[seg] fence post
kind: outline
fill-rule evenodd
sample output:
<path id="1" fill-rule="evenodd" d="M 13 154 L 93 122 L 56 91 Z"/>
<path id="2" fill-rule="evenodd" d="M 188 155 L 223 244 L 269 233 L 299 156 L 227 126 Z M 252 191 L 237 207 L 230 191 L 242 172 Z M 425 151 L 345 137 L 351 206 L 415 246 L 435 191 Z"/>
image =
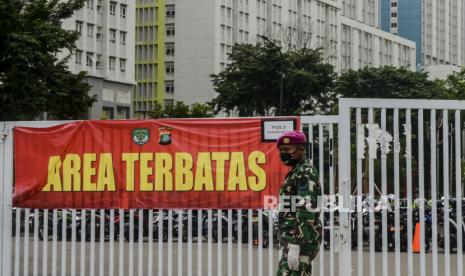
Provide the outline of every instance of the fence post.
<path id="1" fill-rule="evenodd" d="M 351 150 L 350 137 L 350 108 L 345 99 L 339 99 L 339 118 L 340 122 L 339 127 L 339 173 L 339 193 L 343 200 L 341 208 L 347 209 L 344 211 L 340 212 L 340 228 L 341 234 L 339 237 L 341 240 L 339 244 L 340 245 L 339 262 L 339 275 L 341 276 L 352 275 L 351 258 L 351 239 L 350 214 L 349 210 L 350 208 L 350 191 L 351 184 L 350 179 L 351 173 L 350 169 L 351 163 L 351 155 L 350 148 Z"/>
<path id="2" fill-rule="evenodd" d="M 11 270 L 12 250 L 11 246 L 12 234 L 12 194 L 13 172 L 13 135 L 12 130 L 15 123 L 7 122 L 3 122 L 3 127 L 0 131 L 4 131 L 5 135 L 0 138 L 1 150 L 2 157 L 0 157 L 0 166 L 2 170 L 0 174 L 4 176 L 0 184 L 0 188 L 1 224 L 2 229 L 1 234 L 2 239 L 0 251 L 0 265 L 1 263 L 0 275 L 11 275 Z"/>

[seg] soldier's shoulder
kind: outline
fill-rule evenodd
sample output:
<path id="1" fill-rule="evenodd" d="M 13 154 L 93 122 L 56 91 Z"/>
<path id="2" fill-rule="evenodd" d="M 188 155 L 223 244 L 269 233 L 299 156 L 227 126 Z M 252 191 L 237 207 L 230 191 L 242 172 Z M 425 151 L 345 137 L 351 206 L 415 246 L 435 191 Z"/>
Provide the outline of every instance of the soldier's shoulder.
<path id="1" fill-rule="evenodd" d="M 305 161 L 301 163 L 300 170 L 299 170 L 301 174 L 309 176 L 316 176 L 318 175 L 317 171 L 313 165 L 308 161 L 310 160 L 305 160 Z"/>
<path id="2" fill-rule="evenodd" d="M 316 170 L 313 165 L 312 165 L 308 159 L 305 159 L 300 165 L 301 170 L 305 171 L 309 171 L 311 172 L 315 171 L 316 173 Z"/>

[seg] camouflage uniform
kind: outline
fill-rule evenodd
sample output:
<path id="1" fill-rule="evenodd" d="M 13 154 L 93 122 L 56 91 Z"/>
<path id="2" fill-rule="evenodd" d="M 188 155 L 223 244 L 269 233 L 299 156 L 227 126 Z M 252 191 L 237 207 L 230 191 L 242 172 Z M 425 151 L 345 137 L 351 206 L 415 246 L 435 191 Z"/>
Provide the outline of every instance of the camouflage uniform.
<path id="1" fill-rule="evenodd" d="M 282 251 L 282 257 L 279 264 L 277 275 L 302 276 L 311 274 L 312 267 L 311 263 L 318 253 L 320 248 L 321 240 L 322 226 L 319 217 L 319 213 L 311 212 L 306 209 L 304 204 L 295 208 L 295 212 L 288 212 L 280 211 L 279 216 L 279 234 L 280 244 Z M 297 195 L 311 201 L 313 207 L 317 206 L 317 198 L 321 193 L 321 189 L 318 182 L 318 174 L 308 159 L 304 159 L 297 164 L 288 174 L 280 190 L 280 196 L 293 196 Z M 299 271 L 290 270 L 287 263 L 288 243 L 292 244 L 296 244 L 300 246 L 299 267 Z"/>

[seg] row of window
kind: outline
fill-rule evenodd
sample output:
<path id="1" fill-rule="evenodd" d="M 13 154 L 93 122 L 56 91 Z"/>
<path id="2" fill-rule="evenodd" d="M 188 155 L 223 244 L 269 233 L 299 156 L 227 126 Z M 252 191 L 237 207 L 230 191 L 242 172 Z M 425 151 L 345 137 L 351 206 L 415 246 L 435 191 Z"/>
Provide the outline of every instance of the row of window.
<path id="1" fill-rule="evenodd" d="M 117 7 L 118 3 L 111 0 L 109 8 L 110 15 L 114 16 L 116 15 Z M 120 17 L 122 18 L 126 18 L 127 14 L 127 5 L 123 4 L 120 4 Z M 98 13 L 103 13 L 103 7 L 104 1 L 102 0 L 97 0 L 96 8 Z M 94 0 L 87 0 L 86 3 L 87 9 L 92 10 L 94 10 Z"/>
<path id="2" fill-rule="evenodd" d="M 143 99 L 152 99 L 157 96 L 156 95 L 157 86 L 153 83 L 139 83 L 136 87 L 136 98 Z M 165 88 L 165 93 L 167 94 L 171 94 L 171 96 L 174 92 L 174 81 L 172 80 L 166 80 L 164 84 Z"/>
<path id="3" fill-rule="evenodd" d="M 90 23 L 87 23 L 87 37 L 92 38 L 94 37 L 94 33 L 95 25 Z M 97 26 L 95 36 L 97 41 L 102 41 L 103 39 L 103 29 L 101 26 Z M 116 43 L 116 36 L 117 30 L 115 29 L 109 29 L 109 33 L 110 37 L 109 39 L 111 43 Z M 125 46 L 126 42 L 126 37 L 127 33 L 123 31 L 119 31 L 120 39 L 120 44 Z M 83 22 L 79 21 L 76 21 L 76 31 L 80 34 L 82 34 Z"/>
<path id="4" fill-rule="evenodd" d="M 150 7 L 146 7 L 142 8 L 138 8 L 136 11 L 136 20 L 137 24 L 152 23 L 156 20 L 156 9 L 158 8 Z M 165 17 L 170 19 L 174 19 L 175 17 L 175 6 L 173 5 L 166 5 L 165 8 Z"/>
<path id="5" fill-rule="evenodd" d="M 150 61 L 157 57 L 157 49 L 155 45 L 137 45 L 135 49 L 136 49 L 136 59 L 139 61 Z M 168 56 L 174 56 L 175 54 L 175 47 L 174 43 L 169 42 L 165 44 L 165 55 Z"/>
<path id="6" fill-rule="evenodd" d="M 116 119 L 129 119 L 130 117 L 130 108 L 126 106 L 118 106 L 116 107 L 117 113 Z M 105 107 L 105 105 L 102 109 L 102 111 L 101 115 L 102 119 L 115 119 L 114 110 L 114 108 L 112 107 Z"/>
<path id="7" fill-rule="evenodd" d="M 94 64 L 94 53 L 92 52 L 86 52 L 86 66 L 89 67 L 93 68 Z M 97 53 L 96 57 L 95 66 L 96 64 L 96 69 L 103 69 L 103 62 L 102 55 Z M 75 52 L 75 63 L 79 65 L 82 64 L 82 60 L 83 52 L 79 50 Z M 115 57 L 109 57 L 109 70 L 115 70 L 116 68 L 116 64 L 117 58 Z M 119 67 L 121 72 L 125 72 L 126 70 L 126 59 L 120 58 L 119 61 Z"/>
<path id="8" fill-rule="evenodd" d="M 152 64 L 136 64 L 135 71 L 136 81 L 143 80 L 152 80 L 157 77 L 157 66 Z M 169 61 L 165 62 L 165 75 L 168 76 L 173 76 L 175 71 L 174 62 L 172 61 Z M 110 59 L 112 58 L 111 56 Z"/>

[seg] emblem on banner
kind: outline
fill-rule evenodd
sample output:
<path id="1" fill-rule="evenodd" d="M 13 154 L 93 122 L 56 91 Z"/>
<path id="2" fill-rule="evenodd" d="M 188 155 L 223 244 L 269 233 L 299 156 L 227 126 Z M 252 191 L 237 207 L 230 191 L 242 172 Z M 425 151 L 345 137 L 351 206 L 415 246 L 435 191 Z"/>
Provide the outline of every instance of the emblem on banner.
<path id="1" fill-rule="evenodd" d="M 171 144 L 172 140 L 171 136 L 171 132 L 173 129 L 174 128 L 166 127 L 160 127 L 159 130 L 160 131 L 159 136 L 159 144 L 162 145 L 167 145 Z"/>
<path id="2" fill-rule="evenodd" d="M 132 139 L 134 143 L 140 146 L 144 145 L 145 144 L 149 141 L 150 134 L 148 129 L 144 128 L 135 128 L 132 132 Z"/>

